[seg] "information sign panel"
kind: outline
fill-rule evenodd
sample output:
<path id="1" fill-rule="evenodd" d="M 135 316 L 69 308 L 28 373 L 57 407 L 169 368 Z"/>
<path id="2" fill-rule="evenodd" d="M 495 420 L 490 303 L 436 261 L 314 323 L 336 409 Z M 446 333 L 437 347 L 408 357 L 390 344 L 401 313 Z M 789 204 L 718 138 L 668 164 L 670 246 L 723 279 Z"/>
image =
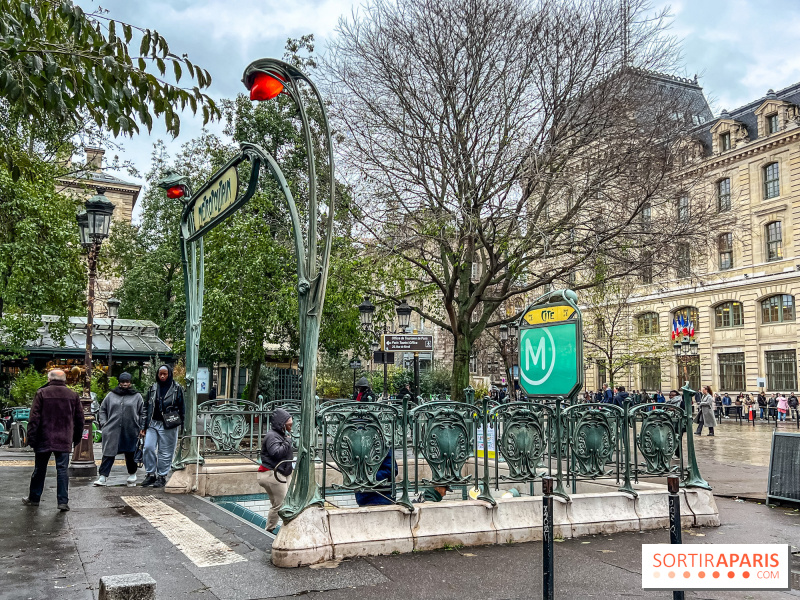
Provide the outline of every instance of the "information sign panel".
<path id="1" fill-rule="evenodd" d="M 433 350 L 433 335 L 403 334 L 386 334 L 382 336 L 382 350 L 389 352 L 403 351 L 428 352 Z"/>

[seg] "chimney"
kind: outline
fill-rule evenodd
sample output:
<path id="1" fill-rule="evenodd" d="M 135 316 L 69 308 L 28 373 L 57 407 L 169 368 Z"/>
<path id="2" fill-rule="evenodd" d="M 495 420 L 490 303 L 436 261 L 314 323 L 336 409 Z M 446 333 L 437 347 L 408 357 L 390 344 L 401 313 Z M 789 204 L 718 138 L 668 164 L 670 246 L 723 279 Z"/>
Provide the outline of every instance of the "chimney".
<path id="1" fill-rule="evenodd" d="M 84 149 L 86 156 L 86 165 L 89 170 L 94 171 L 99 171 L 102 167 L 102 159 L 104 155 L 104 149 L 98 148 L 85 147 Z"/>

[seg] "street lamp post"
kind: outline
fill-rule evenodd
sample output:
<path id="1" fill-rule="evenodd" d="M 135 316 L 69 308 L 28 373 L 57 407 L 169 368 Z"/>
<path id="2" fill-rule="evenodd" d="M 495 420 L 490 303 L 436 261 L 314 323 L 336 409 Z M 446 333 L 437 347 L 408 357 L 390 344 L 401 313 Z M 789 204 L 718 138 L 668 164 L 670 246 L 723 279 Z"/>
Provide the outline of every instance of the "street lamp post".
<path id="1" fill-rule="evenodd" d="M 400 332 L 407 333 L 410 327 L 410 318 L 412 311 L 411 305 L 410 307 L 404 298 L 401 303 L 396 308 L 396 313 L 398 317 L 398 321 Z M 414 388 L 413 392 L 415 401 L 419 397 L 420 391 L 419 353 L 418 351 L 414 351 L 413 369 L 414 379 Z"/>
<path id="2" fill-rule="evenodd" d="M 92 353 L 93 345 L 92 339 L 93 329 L 95 290 L 97 271 L 97 260 L 102 243 L 108 236 L 114 206 L 105 196 L 105 188 L 96 188 L 97 194 L 88 200 L 85 205 L 85 210 L 78 214 L 76 218 L 79 226 L 80 240 L 83 247 L 88 249 L 88 275 L 87 315 L 83 391 L 82 402 L 86 423 L 81 441 L 74 450 L 69 471 L 70 476 L 81 477 L 91 477 L 97 474 L 93 451 L 93 440 L 89 434 L 93 417 L 90 410 L 91 402 Z"/>
<path id="3" fill-rule="evenodd" d="M 674 354 L 678 364 L 683 366 L 684 382 L 689 382 L 688 366 L 691 359 L 699 355 L 699 345 L 694 339 L 684 335 L 680 341 L 676 340 L 673 345 Z"/>
<path id="4" fill-rule="evenodd" d="M 120 300 L 112 297 L 107 302 L 107 314 L 111 321 L 109 349 L 108 356 L 108 377 L 112 377 L 113 361 L 113 350 L 114 322 L 118 315 Z"/>

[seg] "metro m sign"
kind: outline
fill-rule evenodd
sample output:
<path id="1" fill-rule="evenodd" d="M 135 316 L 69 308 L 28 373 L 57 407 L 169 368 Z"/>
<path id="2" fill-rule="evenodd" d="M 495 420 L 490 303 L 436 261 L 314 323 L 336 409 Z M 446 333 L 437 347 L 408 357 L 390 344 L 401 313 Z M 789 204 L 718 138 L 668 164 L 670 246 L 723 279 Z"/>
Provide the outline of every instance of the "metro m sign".
<path id="1" fill-rule="evenodd" d="M 582 325 L 580 311 L 574 302 L 577 298 L 573 291 L 565 290 L 550 293 L 544 296 L 528 308 L 520 322 L 519 352 L 520 362 L 520 384 L 524 392 L 529 396 L 568 396 L 583 386 Z"/>

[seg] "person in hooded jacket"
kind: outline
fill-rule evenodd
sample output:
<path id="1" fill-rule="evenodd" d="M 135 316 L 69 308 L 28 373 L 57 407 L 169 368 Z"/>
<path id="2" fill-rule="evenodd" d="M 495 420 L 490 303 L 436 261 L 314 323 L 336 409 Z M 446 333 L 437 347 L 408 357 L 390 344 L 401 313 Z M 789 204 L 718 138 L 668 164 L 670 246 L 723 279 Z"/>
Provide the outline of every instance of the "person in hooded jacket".
<path id="1" fill-rule="evenodd" d="M 169 474 L 180 430 L 185 418 L 184 389 L 173 378 L 172 368 L 165 364 L 160 366 L 157 375 L 157 380 L 149 389 L 145 403 L 146 417 L 145 429 L 146 433 L 143 452 L 144 464 L 147 474 L 141 486 L 159 488 L 166 486 L 166 476 Z M 178 412 L 179 423 L 171 424 L 165 415 L 170 416 Z"/>
<path id="2" fill-rule="evenodd" d="M 371 386 L 367 378 L 362 376 L 356 383 L 355 387 L 356 389 L 356 393 L 355 400 L 358 402 L 375 402 L 376 400 L 375 394 L 371 388 Z"/>
<path id="3" fill-rule="evenodd" d="M 105 486 L 117 454 L 124 453 L 127 470 L 129 475 L 126 482 L 128 486 L 135 486 L 137 479 L 137 465 L 134 457 L 139 437 L 144 435 L 146 416 L 143 397 L 131 386 L 132 376 L 125 371 L 118 377 L 119 385 L 104 398 L 98 413 L 98 422 L 103 434 L 102 443 L 103 457 L 98 471 L 99 477 L 94 485 Z"/>
<path id="4" fill-rule="evenodd" d="M 613 404 L 614 404 L 620 407 L 624 407 L 624 401 L 630 397 L 630 394 L 626 391 L 624 386 L 618 386 L 618 392 L 613 398 Z"/>
<path id="5" fill-rule="evenodd" d="M 282 505 L 288 489 L 289 479 L 293 471 L 292 459 L 293 455 L 291 436 L 293 421 L 291 415 L 285 410 L 277 407 L 270 417 L 270 429 L 263 438 L 260 455 L 261 465 L 259 466 L 257 478 L 259 484 L 267 494 L 271 505 L 266 525 L 266 530 L 274 534 L 278 534 L 279 528 L 278 524 L 279 518 L 278 512 Z"/>

